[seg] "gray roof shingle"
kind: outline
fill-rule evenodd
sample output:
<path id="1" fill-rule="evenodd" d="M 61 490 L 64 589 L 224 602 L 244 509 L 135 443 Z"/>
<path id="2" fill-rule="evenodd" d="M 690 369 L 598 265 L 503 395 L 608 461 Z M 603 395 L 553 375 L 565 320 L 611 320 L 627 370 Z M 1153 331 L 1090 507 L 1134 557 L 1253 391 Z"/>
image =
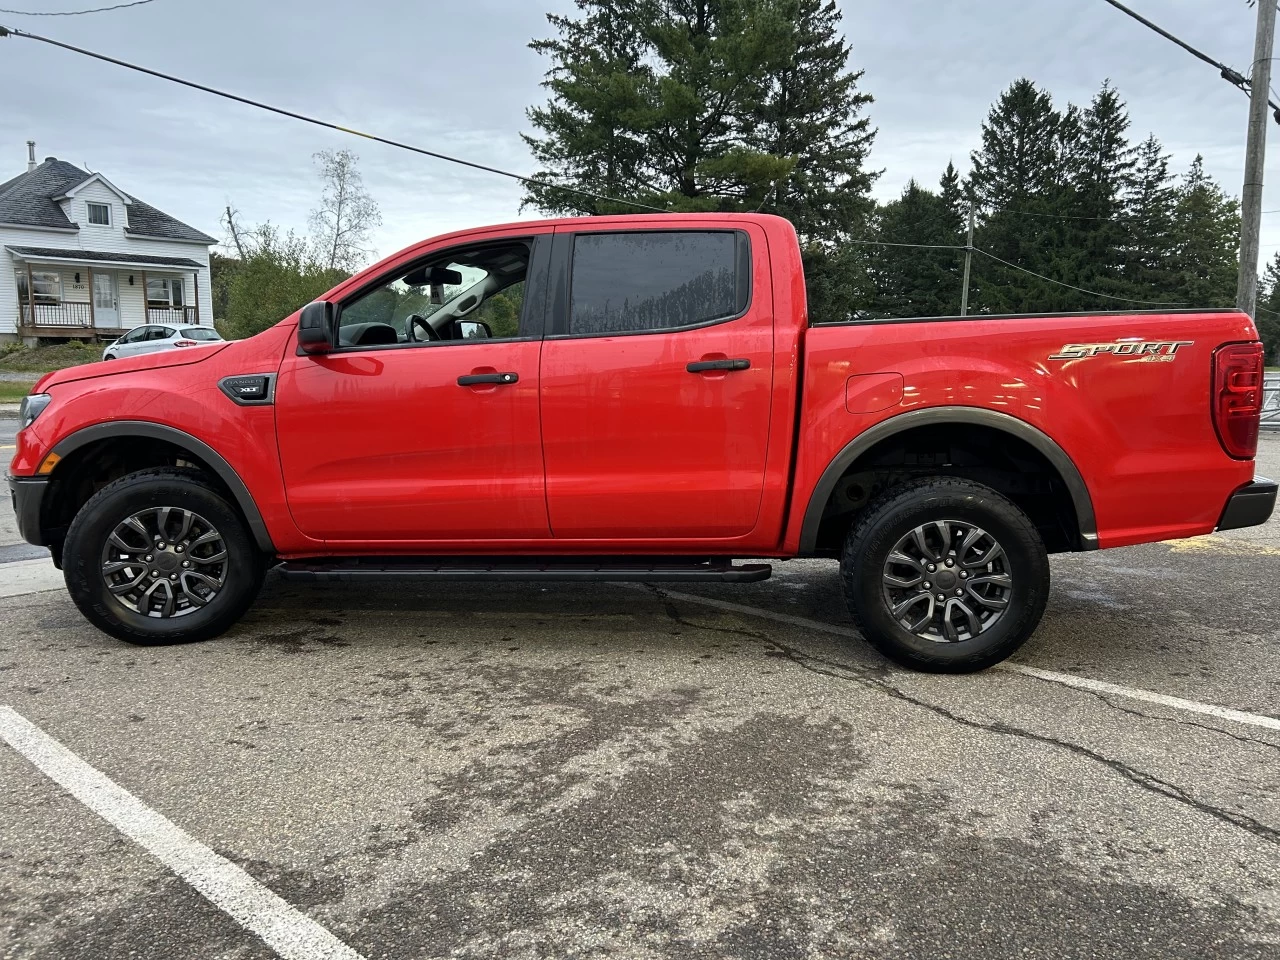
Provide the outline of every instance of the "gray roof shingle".
<path id="1" fill-rule="evenodd" d="M 49 157 L 33 170 L 0 184 L 0 223 L 72 230 L 77 230 L 78 226 L 67 218 L 54 198 L 62 195 L 93 175 L 69 163 Z M 130 236 L 183 240 L 213 244 L 218 241 L 128 194 L 131 201 L 128 214 L 129 225 L 125 232 Z"/>

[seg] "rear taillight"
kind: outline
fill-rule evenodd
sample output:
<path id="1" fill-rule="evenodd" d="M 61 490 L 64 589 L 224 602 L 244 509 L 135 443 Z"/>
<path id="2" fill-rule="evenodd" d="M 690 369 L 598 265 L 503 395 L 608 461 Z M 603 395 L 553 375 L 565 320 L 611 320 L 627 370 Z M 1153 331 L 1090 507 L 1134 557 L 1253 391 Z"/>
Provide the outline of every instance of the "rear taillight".
<path id="1" fill-rule="evenodd" d="M 1220 347 L 1214 354 L 1214 378 L 1213 409 L 1215 428 L 1224 450 L 1234 458 L 1246 460 L 1255 458 L 1257 450 L 1260 419 L 1263 402 L 1264 357 L 1262 343 L 1234 343 Z"/>
<path id="2" fill-rule="evenodd" d="M 198 345 L 198 341 L 186 339 L 176 341 L 174 345 L 177 347 L 186 347 Z"/>

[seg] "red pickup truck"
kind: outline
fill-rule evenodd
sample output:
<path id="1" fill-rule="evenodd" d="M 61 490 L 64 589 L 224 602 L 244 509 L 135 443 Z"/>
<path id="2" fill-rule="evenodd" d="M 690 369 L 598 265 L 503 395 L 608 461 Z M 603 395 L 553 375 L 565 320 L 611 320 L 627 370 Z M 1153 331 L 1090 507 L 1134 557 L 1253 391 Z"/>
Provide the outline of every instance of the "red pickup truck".
<path id="1" fill-rule="evenodd" d="M 1185 537 L 1265 522 L 1274 508 L 1277 484 L 1253 476 L 1262 393 L 1263 351 L 1249 317 L 1229 311 L 867 320 L 809 317 L 798 239 L 786 220 L 760 215 L 662 215 L 514 223 L 450 234 L 412 246 L 359 274 L 255 338 L 73 368 L 42 377 L 25 402 L 10 483 L 22 536 L 50 548 L 78 608 L 99 629 L 133 643 L 206 639 L 224 632 L 250 607 L 269 564 L 293 578 L 583 579 L 649 581 L 746 581 L 767 578 L 771 566 L 734 558 L 838 557 L 847 604 L 862 633 L 888 656 L 919 669 L 966 672 L 1007 658 L 1038 626 L 1049 590 L 1049 555 Z"/>

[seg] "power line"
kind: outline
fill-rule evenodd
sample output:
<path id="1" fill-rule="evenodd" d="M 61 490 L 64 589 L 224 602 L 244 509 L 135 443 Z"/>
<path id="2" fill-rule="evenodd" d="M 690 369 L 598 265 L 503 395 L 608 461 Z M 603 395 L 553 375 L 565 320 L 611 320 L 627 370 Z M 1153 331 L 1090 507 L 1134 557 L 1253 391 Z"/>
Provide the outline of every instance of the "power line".
<path id="1" fill-rule="evenodd" d="M 969 248 L 964 246 L 929 244 L 921 244 L 863 240 L 845 240 L 841 242 L 857 245 L 864 245 L 884 247 L 959 251 L 963 252 Z"/>
<path id="2" fill-rule="evenodd" d="M 1004 260 L 980 248 L 975 247 L 973 251 L 1011 268 L 1045 281 L 1080 292 L 1106 299 L 1132 303 L 1138 303 L 1157 306 L 1167 306 L 1174 307 L 1187 306 L 1186 302 L 1182 303 L 1142 300 L 1142 299 L 1114 296 L 1091 290 L 1053 279 Z"/>
<path id="3" fill-rule="evenodd" d="M 1045 276 L 1005 260 L 980 248 L 975 246 L 973 251 L 1010 268 L 1050 283 L 1103 299 L 1157 306 L 1181 307 L 1188 305 L 1183 302 L 1154 301 L 1111 295 L 1081 287 Z M 847 243 L 872 246 L 965 252 L 971 248 L 965 246 L 925 244 L 895 243 L 880 241 L 848 240 Z"/>
<path id="4" fill-rule="evenodd" d="M 1188 52 L 1202 61 L 1218 69 L 1222 78 L 1247 94 L 1250 92 L 1251 81 L 1238 71 L 1204 53 L 1185 41 L 1151 21 L 1117 0 L 1104 0 L 1104 1 Z M 1278 111 L 1276 119 L 1280 123 L 1280 104 L 1270 101 L 1270 105 Z"/>
<path id="5" fill-rule="evenodd" d="M 25 11 L 0 8 L 0 13 L 28 16 L 73 16 L 105 12 L 133 7 L 155 2 L 155 0 L 132 0 L 134 1 L 109 6 L 83 10 L 69 11 Z"/>
<path id="6" fill-rule="evenodd" d="M 0 38 L 10 36 L 32 39 L 95 59 L 240 103 L 321 127 L 356 136 L 430 157 L 505 177 L 525 184 L 575 195 L 599 201 L 624 205 L 660 213 L 669 212 L 662 208 L 634 201 L 617 198 L 514 173 L 497 168 L 345 127 L 340 125 L 157 71 L 146 67 L 25 31 L 0 26 Z"/>

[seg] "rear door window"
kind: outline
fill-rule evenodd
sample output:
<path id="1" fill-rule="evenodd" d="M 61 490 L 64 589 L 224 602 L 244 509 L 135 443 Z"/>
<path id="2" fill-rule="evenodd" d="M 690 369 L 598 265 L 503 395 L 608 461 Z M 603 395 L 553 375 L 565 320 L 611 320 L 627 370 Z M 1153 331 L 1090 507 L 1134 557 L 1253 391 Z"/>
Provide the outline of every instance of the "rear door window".
<path id="1" fill-rule="evenodd" d="M 746 311 L 750 295 L 750 253 L 748 237 L 739 231 L 639 231 L 619 233 L 578 235 L 574 240 L 568 334 L 578 336 L 590 336 L 670 330 L 707 324 L 736 317 Z"/>

